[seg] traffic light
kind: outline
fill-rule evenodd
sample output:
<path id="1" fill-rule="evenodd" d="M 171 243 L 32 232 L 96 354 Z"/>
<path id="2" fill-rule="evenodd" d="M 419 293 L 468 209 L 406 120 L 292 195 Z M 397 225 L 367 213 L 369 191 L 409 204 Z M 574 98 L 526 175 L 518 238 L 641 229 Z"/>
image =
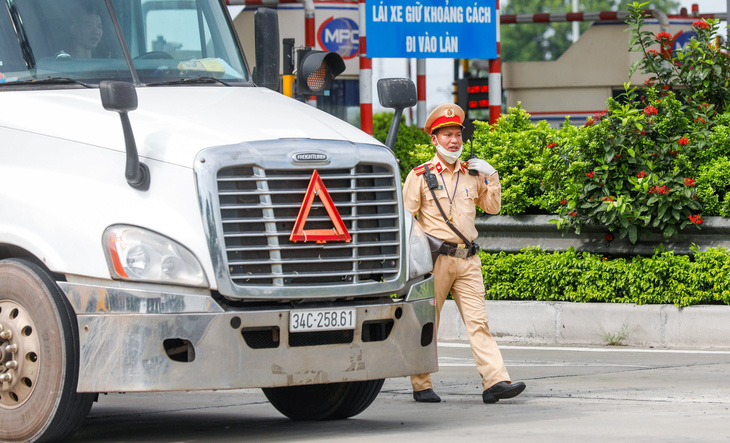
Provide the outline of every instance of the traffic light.
<path id="1" fill-rule="evenodd" d="M 298 63 L 295 92 L 300 95 L 308 96 L 315 95 L 329 95 L 333 79 L 345 70 L 345 64 L 341 56 L 335 52 L 315 51 L 307 48 L 297 51 Z"/>
<path id="2" fill-rule="evenodd" d="M 489 108 L 489 91 L 488 78 L 482 78 L 470 77 L 458 80 L 457 85 L 457 91 L 458 99 L 457 104 L 466 112 L 473 110 Z"/>

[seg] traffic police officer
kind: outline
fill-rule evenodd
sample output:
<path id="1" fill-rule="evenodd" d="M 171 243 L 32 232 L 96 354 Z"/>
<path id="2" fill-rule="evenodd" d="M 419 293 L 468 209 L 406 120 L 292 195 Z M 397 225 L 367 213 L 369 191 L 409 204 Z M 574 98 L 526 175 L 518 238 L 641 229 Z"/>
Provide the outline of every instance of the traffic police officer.
<path id="1" fill-rule="evenodd" d="M 523 382 L 512 383 L 494 337 L 490 334 L 485 306 L 485 292 L 477 246 L 473 241 L 479 236 L 475 226 L 476 206 L 491 214 L 499 213 L 501 205 L 501 187 L 497 171 L 486 161 L 472 157 L 467 163 L 459 161 L 462 151 L 462 134 L 464 111 L 456 104 L 446 104 L 438 107 L 429 115 L 424 128 L 431 136 L 431 141 L 436 149 L 436 154 L 431 161 L 412 170 L 407 177 L 403 188 L 405 208 L 413 214 L 428 235 L 444 242 L 440 248 L 433 268 L 436 304 L 436 325 L 438 326 L 440 311 L 447 296 L 451 291 L 467 330 L 472 352 L 482 380 L 484 403 L 492 403 L 519 395 L 526 388 Z M 440 397 L 434 392 L 430 373 L 411 376 L 414 399 L 419 402 L 440 402 Z"/>

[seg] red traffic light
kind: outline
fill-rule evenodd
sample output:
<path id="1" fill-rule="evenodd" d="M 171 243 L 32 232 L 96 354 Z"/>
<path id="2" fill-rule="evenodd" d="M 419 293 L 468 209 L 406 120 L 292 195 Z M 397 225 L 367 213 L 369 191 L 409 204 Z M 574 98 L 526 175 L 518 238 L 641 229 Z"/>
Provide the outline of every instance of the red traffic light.
<path id="1" fill-rule="evenodd" d="M 332 52 L 306 50 L 298 51 L 299 64 L 296 81 L 296 93 L 302 95 L 308 96 L 315 95 L 329 95 L 332 80 L 346 69 L 343 59 L 339 54 Z"/>

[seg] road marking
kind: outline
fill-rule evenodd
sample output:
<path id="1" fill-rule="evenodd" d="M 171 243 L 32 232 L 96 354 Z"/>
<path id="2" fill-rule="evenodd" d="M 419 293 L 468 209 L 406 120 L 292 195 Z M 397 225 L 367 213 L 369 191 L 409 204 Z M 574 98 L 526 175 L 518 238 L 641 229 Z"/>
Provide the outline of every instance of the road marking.
<path id="1" fill-rule="evenodd" d="M 631 364 L 621 364 L 597 362 L 559 363 L 535 362 L 512 362 L 507 360 L 506 364 L 510 367 L 592 367 L 643 368 L 651 368 L 651 366 Z M 471 357 L 439 357 L 439 367 L 470 367 L 476 365 Z"/>
<path id="2" fill-rule="evenodd" d="M 616 347 L 596 348 L 560 347 L 542 346 L 511 346 L 500 345 L 499 348 L 503 350 L 530 350 L 588 352 L 605 352 L 650 353 L 665 353 L 688 354 L 705 354 L 730 355 L 730 351 L 698 350 L 655 349 L 620 348 Z M 468 348 L 471 346 L 467 343 L 442 342 L 437 344 L 440 347 L 455 348 Z"/>

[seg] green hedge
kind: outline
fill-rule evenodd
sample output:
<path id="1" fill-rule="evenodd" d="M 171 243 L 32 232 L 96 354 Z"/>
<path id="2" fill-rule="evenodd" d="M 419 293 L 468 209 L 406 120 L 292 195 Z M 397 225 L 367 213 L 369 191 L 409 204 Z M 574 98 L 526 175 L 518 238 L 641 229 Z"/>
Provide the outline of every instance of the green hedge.
<path id="1" fill-rule="evenodd" d="M 517 254 L 500 253 L 496 254 L 480 253 L 487 300 L 524 300 L 653 304 L 672 304 L 681 307 L 699 304 L 730 304 L 730 253 L 724 249 L 712 248 L 702 252 L 695 250 L 692 256 L 675 255 L 670 251 L 657 251 L 654 256 L 610 259 L 602 256 L 573 250 L 549 253 L 538 248 L 528 248 Z"/>

